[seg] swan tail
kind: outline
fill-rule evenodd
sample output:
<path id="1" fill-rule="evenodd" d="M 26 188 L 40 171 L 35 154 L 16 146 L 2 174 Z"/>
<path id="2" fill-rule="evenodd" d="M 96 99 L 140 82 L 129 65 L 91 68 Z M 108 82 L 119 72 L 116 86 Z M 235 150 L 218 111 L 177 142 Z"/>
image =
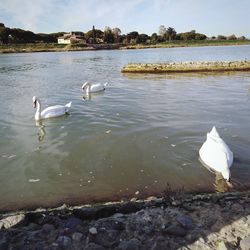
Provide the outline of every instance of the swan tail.
<path id="1" fill-rule="evenodd" d="M 70 110 L 72 102 L 69 102 L 69 103 L 65 105 L 65 112 L 68 112 Z"/>

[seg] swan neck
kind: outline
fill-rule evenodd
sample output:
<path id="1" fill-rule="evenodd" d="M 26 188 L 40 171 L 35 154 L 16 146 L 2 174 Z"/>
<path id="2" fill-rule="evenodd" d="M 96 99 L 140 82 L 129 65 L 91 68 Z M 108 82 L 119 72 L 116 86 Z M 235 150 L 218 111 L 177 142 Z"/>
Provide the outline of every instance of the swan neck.
<path id="1" fill-rule="evenodd" d="M 90 92 L 90 86 L 89 82 L 86 86 L 86 93 L 89 94 Z"/>
<path id="2" fill-rule="evenodd" d="M 35 118 L 36 120 L 40 120 L 41 116 L 41 104 L 39 99 L 37 99 L 36 102 L 37 106 L 37 110 L 35 116 Z"/>

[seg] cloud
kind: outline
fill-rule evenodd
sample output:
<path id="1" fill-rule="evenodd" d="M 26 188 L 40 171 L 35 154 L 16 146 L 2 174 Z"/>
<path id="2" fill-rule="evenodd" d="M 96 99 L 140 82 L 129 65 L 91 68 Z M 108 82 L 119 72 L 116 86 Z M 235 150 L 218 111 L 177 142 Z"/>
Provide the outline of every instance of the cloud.
<path id="1" fill-rule="evenodd" d="M 56 31 L 69 30 L 73 30 L 77 28 L 91 28 L 94 23 L 101 24 L 101 23 L 105 26 L 110 23 L 117 23 L 126 21 L 130 11 L 140 4 L 148 0 L 129 0 L 125 1 L 121 0 L 84 0 L 86 1 L 78 0 L 61 1 L 59 0 L 44 0 L 26 1 L 25 4 L 21 4 L 19 0 L 10 0 L 6 1 L 1 1 L 0 6 L 0 11 L 8 14 L 11 18 L 11 22 L 17 24 L 17 26 L 37 32 L 46 31 L 52 31 L 54 27 L 61 29 Z"/>

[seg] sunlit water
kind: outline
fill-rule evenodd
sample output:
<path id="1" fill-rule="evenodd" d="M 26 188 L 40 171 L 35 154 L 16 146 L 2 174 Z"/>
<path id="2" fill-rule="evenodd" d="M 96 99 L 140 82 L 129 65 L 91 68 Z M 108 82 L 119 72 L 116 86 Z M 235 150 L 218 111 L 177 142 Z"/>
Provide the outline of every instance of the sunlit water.
<path id="1" fill-rule="evenodd" d="M 129 62 L 153 62 L 250 59 L 250 46 L 230 46 L 226 47 L 209 47 L 108 51 L 15 54 L 0 54 L 0 99 L 1 103 L 0 130 L 0 209 L 18 209 L 26 207 L 53 206 L 65 203 L 74 204 L 100 201 L 119 200 L 124 198 L 143 197 L 163 192 L 169 184 L 173 190 L 184 187 L 184 191 L 213 191 L 218 183 L 214 174 L 205 169 L 198 159 L 198 151 L 206 137 L 206 133 L 215 125 L 223 138 L 234 153 L 235 161 L 232 170 L 232 179 L 238 188 L 249 188 L 250 181 L 250 72 L 207 74 L 142 75 L 124 74 L 120 72 L 122 66 Z M 44 121 L 40 126 L 36 126 L 32 101 L 34 95 L 39 97 L 44 108 L 50 105 L 72 103 L 71 115 Z M 90 99 L 84 99 L 80 86 L 87 80 L 91 82 L 109 82 L 106 92 L 96 95 L 92 95 Z"/>

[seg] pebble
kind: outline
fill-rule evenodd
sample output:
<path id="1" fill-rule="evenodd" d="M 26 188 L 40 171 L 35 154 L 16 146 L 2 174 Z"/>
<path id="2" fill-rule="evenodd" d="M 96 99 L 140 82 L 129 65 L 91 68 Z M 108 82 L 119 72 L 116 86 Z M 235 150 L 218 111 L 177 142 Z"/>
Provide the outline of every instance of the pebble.
<path id="1" fill-rule="evenodd" d="M 89 230 L 89 233 L 93 234 L 97 234 L 97 229 L 95 227 L 91 227 Z"/>

